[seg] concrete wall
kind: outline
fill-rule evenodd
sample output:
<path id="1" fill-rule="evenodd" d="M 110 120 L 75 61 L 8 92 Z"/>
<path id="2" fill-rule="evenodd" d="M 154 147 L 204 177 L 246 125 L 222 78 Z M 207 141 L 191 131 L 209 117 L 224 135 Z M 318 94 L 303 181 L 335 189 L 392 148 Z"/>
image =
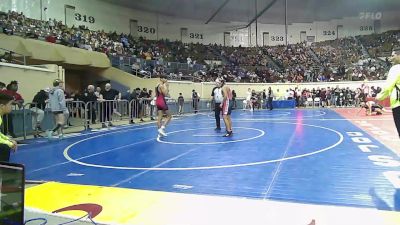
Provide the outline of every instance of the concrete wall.
<path id="1" fill-rule="evenodd" d="M 13 80 L 17 80 L 19 83 L 19 92 L 22 96 L 26 102 L 32 102 L 33 97 L 38 91 L 47 87 L 52 87 L 52 84 L 55 79 L 59 78 L 58 67 L 57 65 L 46 65 L 46 69 L 38 68 L 27 66 L 16 65 L 14 64 L 0 63 L 0 81 L 6 84 Z"/>
<path id="2" fill-rule="evenodd" d="M 72 70 L 66 70 L 65 74 L 66 90 L 71 91 L 81 91 L 86 88 L 86 85 L 107 80 L 111 80 L 115 84 L 119 84 L 114 86 L 119 87 L 120 91 L 124 92 L 128 89 L 141 88 L 146 88 L 153 91 L 159 82 L 159 78 L 149 79 L 143 79 L 132 75 L 116 68 L 110 68 L 103 70 L 86 71 Z M 0 81 L 6 84 L 13 80 L 19 81 L 19 91 L 27 102 L 32 101 L 33 97 L 38 91 L 47 87 L 51 87 L 54 79 L 59 78 L 64 79 L 57 65 L 46 65 L 46 69 L 38 69 L 33 67 L 16 65 L 14 64 L 0 63 Z M 339 84 L 339 87 L 349 87 L 353 89 L 360 87 L 362 83 L 366 83 L 370 86 L 378 86 L 383 87 L 385 81 L 370 81 L 366 82 L 343 82 L 320 83 L 275 83 L 271 84 L 237 83 L 227 83 L 231 88 L 236 91 L 238 97 L 246 97 L 248 87 L 257 91 L 261 91 L 270 87 L 277 93 L 284 94 L 289 87 L 293 89 L 297 87 L 301 89 L 306 88 L 320 88 L 335 87 Z M 196 90 L 202 98 L 210 98 L 211 92 L 215 83 L 198 83 L 188 82 L 170 81 L 170 97 L 177 98 L 181 92 L 186 99 L 191 99 L 192 90 Z"/>

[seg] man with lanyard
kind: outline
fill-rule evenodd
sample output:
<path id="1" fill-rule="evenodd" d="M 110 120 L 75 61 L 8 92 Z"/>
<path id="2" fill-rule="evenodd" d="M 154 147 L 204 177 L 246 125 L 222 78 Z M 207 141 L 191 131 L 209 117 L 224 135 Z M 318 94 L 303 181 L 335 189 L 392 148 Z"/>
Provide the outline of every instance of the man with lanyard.
<path id="1" fill-rule="evenodd" d="M 216 126 L 215 130 L 218 131 L 220 131 L 221 130 L 220 121 L 221 108 L 221 104 L 223 100 L 222 90 L 221 85 L 221 81 L 218 77 L 215 82 L 216 82 L 216 87 L 213 88 L 211 95 L 214 102 L 214 110 L 215 114 Z"/>

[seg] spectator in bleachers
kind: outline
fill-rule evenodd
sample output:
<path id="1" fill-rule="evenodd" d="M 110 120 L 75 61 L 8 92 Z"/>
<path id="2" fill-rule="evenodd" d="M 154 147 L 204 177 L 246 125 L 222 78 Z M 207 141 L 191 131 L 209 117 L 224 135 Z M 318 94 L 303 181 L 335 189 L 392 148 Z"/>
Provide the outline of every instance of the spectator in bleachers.
<path id="1" fill-rule="evenodd" d="M 9 22 L 8 24 L 6 24 L 3 28 L 3 33 L 7 35 L 13 35 L 14 33 L 12 26 Z"/>
<path id="2" fill-rule="evenodd" d="M 6 89 L 6 87 L 5 83 L 1 82 L 0 83 L 0 92 Z"/>
<path id="3" fill-rule="evenodd" d="M 0 55 L 0 62 L 6 63 L 10 63 L 12 59 L 12 54 L 6 52 L 2 55 Z"/>
<path id="4" fill-rule="evenodd" d="M 399 37 L 400 34 L 399 31 L 388 31 L 381 34 L 376 34 L 360 36 L 358 37 L 366 49 L 368 49 L 368 53 L 373 57 L 388 56 L 392 53 L 393 49 L 400 44 Z"/>
<path id="5" fill-rule="evenodd" d="M 215 45 L 189 44 L 164 40 L 147 40 L 143 38 L 135 39 L 130 35 L 101 31 L 92 31 L 84 26 L 69 27 L 53 19 L 43 21 L 27 18 L 21 13 L 9 11 L 0 16 L 0 24 L 5 34 L 16 35 L 48 41 L 74 47 L 102 52 L 111 57 L 115 57 L 118 62 L 112 64 L 122 65 L 125 58 L 134 56 L 130 62 L 138 63 L 136 59 L 142 59 L 146 62 L 142 68 L 135 68 L 131 72 L 135 74 L 139 71 L 143 77 L 159 76 L 164 73 L 171 73 L 173 79 L 191 79 L 195 81 L 212 81 L 216 79 L 211 70 L 202 74 L 189 75 L 200 69 L 194 64 L 199 63 L 204 64 L 205 59 L 216 59 L 228 62 L 219 75 L 231 82 L 294 82 L 315 81 L 322 82 L 352 79 L 356 80 L 373 79 L 384 79 L 388 67 L 387 63 L 372 60 L 358 68 L 356 64 L 362 57 L 362 47 L 358 40 L 368 49 L 372 57 L 383 55 L 400 46 L 399 39 L 399 31 L 391 31 L 380 34 L 369 35 L 356 38 L 351 37 L 316 43 L 310 47 L 303 43 L 269 47 L 253 48 L 243 48 L 223 47 Z M 188 64 L 190 71 L 179 75 L 181 71 L 173 71 L 169 63 L 164 62 L 176 62 Z M 158 63 L 150 61 L 158 59 Z"/>
<path id="6" fill-rule="evenodd" d="M 53 34 L 49 34 L 46 38 L 45 40 L 50 43 L 56 43 L 57 40 L 55 35 Z"/>

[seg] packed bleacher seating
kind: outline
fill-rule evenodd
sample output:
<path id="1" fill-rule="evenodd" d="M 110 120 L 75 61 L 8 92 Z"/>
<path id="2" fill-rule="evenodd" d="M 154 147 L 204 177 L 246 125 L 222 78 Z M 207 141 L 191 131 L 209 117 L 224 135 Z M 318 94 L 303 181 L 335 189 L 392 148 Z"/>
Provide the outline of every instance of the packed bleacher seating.
<path id="1" fill-rule="evenodd" d="M 74 27 L 68 27 L 61 22 L 53 19 L 42 21 L 28 18 L 21 13 L 10 11 L 6 13 L 0 11 L 0 27 L 5 34 L 21 36 L 88 50 L 102 52 L 108 55 L 112 61 L 112 65 L 142 77 L 156 77 L 162 74 L 167 74 L 170 79 L 200 81 L 211 81 L 217 76 L 222 76 L 229 81 L 234 82 L 320 82 L 350 80 L 365 80 L 384 79 L 390 63 L 377 58 L 382 53 L 390 51 L 399 46 L 399 31 L 386 32 L 382 34 L 343 38 L 337 40 L 314 43 L 310 46 L 305 43 L 293 44 L 285 46 L 253 47 L 249 48 L 239 47 L 223 47 L 219 45 L 188 44 L 177 41 L 161 40 L 147 40 L 143 38 L 134 38 L 130 35 L 101 31 L 92 31 L 84 26 Z M 207 60 L 220 60 L 222 65 L 209 64 L 205 66 Z M 367 49 L 368 55 L 363 54 L 363 48 Z M 7 60 L 2 56 L 3 61 Z"/>
<path id="2" fill-rule="evenodd" d="M 166 40 L 160 40 L 156 41 L 146 40 L 142 38 L 134 39 L 131 35 L 119 34 L 115 32 L 93 31 L 84 26 L 74 27 L 76 26 L 69 27 L 65 25 L 60 21 L 51 18 L 47 21 L 42 21 L 28 18 L 21 13 L 9 11 L 8 13 L 0 12 L 0 26 L 5 34 L 21 36 L 74 47 L 107 53 L 107 55 L 132 56 L 149 60 L 155 59 L 176 62 L 187 63 L 188 58 L 193 58 L 193 63 L 200 62 L 204 63 L 204 58 L 211 58 L 215 57 L 208 46 L 197 44 L 189 44 L 185 45 L 181 42 L 173 42 Z"/>
<path id="3" fill-rule="evenodd" d="M 396 48 L 400 47 L 400 31 L 390 31 L 379 34 L 376 34 L 361 36 L 358 37 L 364 46 L 368 49 L 368 53 L 373 57 L 387 57 L 391 55 L 392 51 Z"/>

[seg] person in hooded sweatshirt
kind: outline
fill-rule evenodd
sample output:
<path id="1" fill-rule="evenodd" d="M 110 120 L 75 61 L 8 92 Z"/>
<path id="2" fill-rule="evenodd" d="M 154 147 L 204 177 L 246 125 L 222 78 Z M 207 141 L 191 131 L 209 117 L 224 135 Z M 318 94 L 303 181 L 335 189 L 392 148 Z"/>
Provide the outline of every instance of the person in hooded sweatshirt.
<path id="1" fill-rule="evenodd" d="M 37 131 L 40 130 L 41 130 L 41 124 L 44 118 L 44 111 L 46 107 L 46 102 L 48 99 L 48 93 L 50 89 L 51 88 L 47 88 L 44 90 L 40 90 L 34 97 L 30 106 L 30 111 L 31 109 L 33 117 L 32 120 L 32 128 Z"/>
<path id="2" fill-rule="evenodd" d="M 65 119 L 64 112 L 67 110 L 65 98 L 63 87 L 63 81 L 59 79 L 55 79 L 53 83 L 53 87 L 49 92 L 49 104 L 51 111 L 53 114 L 55 118 L 55 128 L 52 130 L 47 132 L 47 135 L 49 139 L 53 137 L 56 133 L 56 131 L 59 137 L 59 138 L 63 138 L 63 128 L 65 123 Z"/>

